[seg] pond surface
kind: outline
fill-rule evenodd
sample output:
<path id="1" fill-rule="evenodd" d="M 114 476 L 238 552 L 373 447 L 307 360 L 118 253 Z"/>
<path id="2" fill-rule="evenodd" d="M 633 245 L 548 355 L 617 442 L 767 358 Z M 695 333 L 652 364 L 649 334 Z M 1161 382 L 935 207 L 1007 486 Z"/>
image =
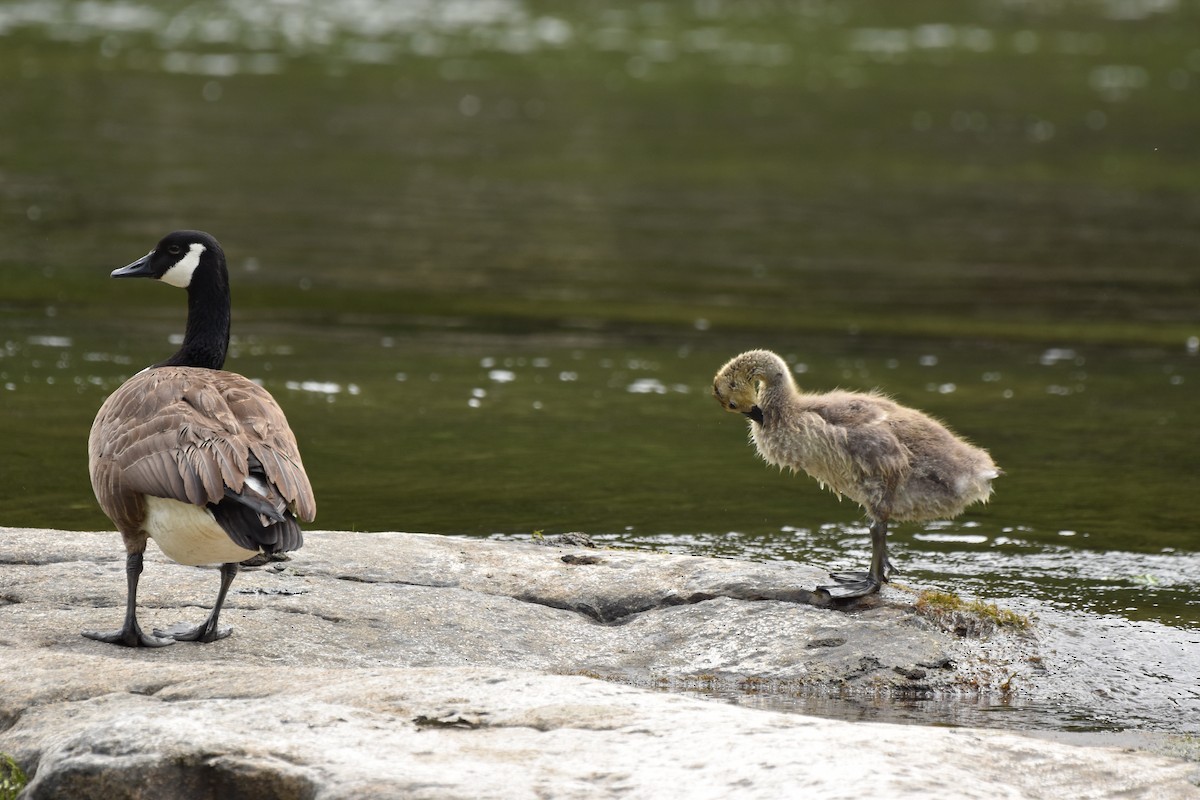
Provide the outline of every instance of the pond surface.
<path id="1" fill-rule="evenodd" d="M 945 587 L 1041 615 L 1059 668 L 1079 677 L 1079 694 L 1008 706 L 887 706 L 874 713 L 841 701 L 795 698 L 801 710 L 845 716 L 1045 728 L 1200 732 L 1200 562 L 1196 409 L 1200 368 L 1200 10 L 1194 4 L 1124 0 L 1051 4 L 834 2 L 555 5 L 542 3 L 281 3 L 0 2 L 0 497 L 0 523 L 105 530 L 86 477 L 86 434 L 97 407 L 122 379 L 171 352 L 185 315 L 183 294 L 164 286 L 106 279 L 175 227 L 203 228 L 219 236 L 229 255 L 236 303 L 230 368 L 262 381 L 288 411 L 319 499 L 318 527 L 519 537 L 582 530 L 608 545 L 856 567 L 870 556 L 862 512 L 806 479 L 764 467 L 747 443 L 744 422 L 708 397 L 712 374 L 737 351 L 764 346 L 785 355 L 806 389 L 881 389 L 986 447 L 1005 471 L 992 502 L 947 523 L 898 526 L 891 538 L 902 580 Z"/>

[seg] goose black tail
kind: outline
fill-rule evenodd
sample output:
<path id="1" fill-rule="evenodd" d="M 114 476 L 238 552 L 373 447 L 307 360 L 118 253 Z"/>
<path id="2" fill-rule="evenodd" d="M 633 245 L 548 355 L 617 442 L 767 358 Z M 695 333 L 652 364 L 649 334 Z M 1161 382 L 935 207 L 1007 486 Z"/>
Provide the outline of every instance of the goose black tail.
<path id="1" fill-rule="evenodd" d="M 224 497 L 220 502 L 209 506 L 217 522 L 236 544 L 247 549 L 273 553 L 300 549 L 303 543 L 302 532 L 286 501 L 272 484 L 268 481 L 262 463 L 251 452 L 248 457 L 249 472 L 239 493 L 225 487 Z"/>
<path id="2" fill-rule="evenodd" d="M 303 542 L 303 535 L 298 522 L 289 511 L 281 515 L 268 515 L 280 518 L 263 520 L 265 516 L 257 506 L 244 503 L 240 497 L 227 497 L 220 502 L 209 506 L 217 522 L 234 543 L 247 549 L 272 553 L 301 549 Z"/>

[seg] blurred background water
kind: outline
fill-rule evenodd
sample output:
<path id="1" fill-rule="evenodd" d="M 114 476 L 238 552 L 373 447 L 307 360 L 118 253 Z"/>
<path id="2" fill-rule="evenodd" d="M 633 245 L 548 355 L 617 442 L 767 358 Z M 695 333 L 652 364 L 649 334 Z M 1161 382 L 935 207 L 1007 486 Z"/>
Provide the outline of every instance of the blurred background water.
<path id="1" fill-rule="evenodd" d="M 1042 617 L 1062 667 L 1079 671 L 1081 695 L 1002 716 L 1004 726 L 1200 731 L 1200 561 L 1195 412 L 1200 360 L 1200 7 L 1189 0 L 982 0 L 901 4 L 878 0 L 699 0 L 679 3 L 420 0 L 157 2 L 134 0 L 0 0 L 0 523 L 24 526 L 106 530 L 86 479 L 86 432 L 102 399 L 130 374 L 170 353 L 184 320 L 183 294 L 162 286 L 106 279 L 175 227 L 204 228 L 225 244 L 233 277 L 235 343 L 227 367 L 262 381 L 287 410 L 319 498 L 318 528 L 423 531 L 512 538 L 582 529 L 607 545 L 858 567 L 870 554 L 861 511 L 810 482 L 766 468 L 747 446 L 744 423 L 708 397 L 711 376 L 728 357 L 753 346 L 784 353 L 806 389 L 876 389 L 936 415 L 991 452 L 1005 470 L 993 502 L 949 523 L 898 526 L 892 538 L 902 579 L 981 596 Z M 962 720 L 927 707 L 913 718 Z"/>

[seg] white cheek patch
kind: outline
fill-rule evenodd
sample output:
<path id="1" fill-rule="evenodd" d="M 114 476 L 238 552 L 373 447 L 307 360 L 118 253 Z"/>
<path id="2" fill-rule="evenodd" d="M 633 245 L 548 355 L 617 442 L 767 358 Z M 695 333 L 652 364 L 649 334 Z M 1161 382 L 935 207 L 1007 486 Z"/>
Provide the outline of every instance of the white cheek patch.
<path id="1" fill-rule="evenodd" d="M 166 283 L 179 288 L 187 288 L 190 284 L 194 271 L 199 264 L 202 253 L 206 250 L 205 245 L 198 243 L 194 243 L 190 245 L 188 253 L 182 257 L 179 261 L 164 272 L 160 279 Z"/>

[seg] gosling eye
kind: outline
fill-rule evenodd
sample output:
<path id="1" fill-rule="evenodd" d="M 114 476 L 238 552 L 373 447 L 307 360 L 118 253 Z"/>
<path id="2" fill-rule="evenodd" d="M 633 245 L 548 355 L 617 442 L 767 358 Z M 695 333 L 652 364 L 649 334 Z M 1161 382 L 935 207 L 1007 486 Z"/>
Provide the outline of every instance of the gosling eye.
<path id="1" fill-rule="evenodd" d="M 738 407 L 736 402 L 731 401 L 730 403 L 729 401 L 729 408 L 732 409 L 737 409 L 737 406 Z"/>

